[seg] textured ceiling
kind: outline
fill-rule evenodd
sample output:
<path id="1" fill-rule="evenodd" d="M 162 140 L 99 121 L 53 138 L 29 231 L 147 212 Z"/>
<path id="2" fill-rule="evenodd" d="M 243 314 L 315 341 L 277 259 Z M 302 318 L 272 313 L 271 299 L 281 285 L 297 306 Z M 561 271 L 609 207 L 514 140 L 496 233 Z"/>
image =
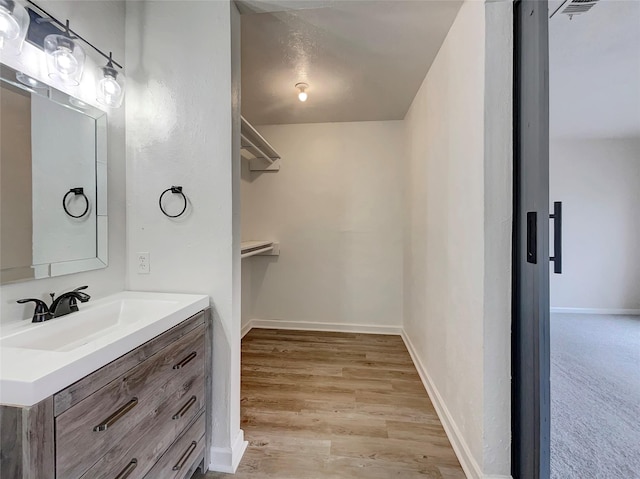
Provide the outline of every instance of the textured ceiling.
<path id="1" fill-rule="evenodd" d="M 601 0 L 587 13 L 570 18 L 562 13 L 554 15 L 549 24 L 550 48 L 550 133 L 552 137 L 599 138 L 640 137 L 640 0 Z"/>
<path id="2" fill-rule="evenodd" d="M 443 41 L 462 3 L 454 0 L 429 1 L 425 0 L 348 1 L 330 0 L 264 2 L 252 0 L 240 3 L 242 14 L 242 110 L 245 117 L 254 124 L 276 124 L 403 119 Z M 304 103 L 298 101 L 294 85 L 299 82 L 309 83 L 308 100 Z"/>

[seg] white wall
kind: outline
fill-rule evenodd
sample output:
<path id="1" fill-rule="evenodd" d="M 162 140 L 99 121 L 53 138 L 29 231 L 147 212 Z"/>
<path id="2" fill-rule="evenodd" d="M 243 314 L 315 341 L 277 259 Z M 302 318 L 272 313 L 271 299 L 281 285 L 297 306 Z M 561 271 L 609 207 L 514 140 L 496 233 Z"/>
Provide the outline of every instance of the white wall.
<path id="1" fill-rule="evenodd" d="M 128 74 L 127 131 L 128 255 L 130 262 L 128 288 L 135 290 L 199 293 L 209 294 L 214 312 L 213 417 L 211 468 L 230 471 L 240 458 L 244 445 L 240 423 L 240 354 L 239 255 L 239 216 L 233 209 L 239 207 L 239 201 L 232 201 L 239 185 L 239 90 L 237 84 L 232 84 L 232 66 L 239 68 L 239 14 L 231 2 L 171 1 L 127 2 L 127 62 Z M 172 185 L 182 185 L 191 205 L 183 218 L 173 220 L 163 216 L 157 204 L 160 192 Z M 150 274 L 138 275 L 136 267 L 136 252 L 150 252 Z M 239 72 L 234 69 L 233 80 L 239 82 Z"/>
<path id="2" fill-rule="evenodd" d="M 407 188 L 405 226 L 404 285 L 404 327 L 409 344 L 429 385 L 430 392 L 468 477 L 508 476 L 510 472 L 510 358 L 511 168 L 511 88 L 512 14 L 510 2 L 490 2 L 467 1 L 462 7 L 406 117 L 408 151 L 406 173 Z"/>
<path id="3" fill-rule="evenodd" d="M 385 121 L 262 126 L 258 128 L 282 156 L 280 172 L 243 174 L 242 231 L 244 240 L 271 239 L 280 241 L 280 256 L 253 257 L 243 260 L 244 286 L 243 320 L 252 319 L 324 323 L 333 323 L 342 327 L 346 325 L 402 326 L 402 279 L 403 126 L 401 121 Z"/>
<path id="4" fill-rule="evenodd" d="M 48 292 L 62 292 L 85 284 L 90 286 L 88 292 L 95 299 L 124 289 L 125 274 L 125 155 L 124 107 L 108 111 L 108 203 L 109 225 L 109 266 L 105 269 L 70 275 L 5 285 L 0 286 L 0 321 L 4 322 L 32 317 L 33 305 L 19 305 L 14 302 L 19 298 L 33 297 L 49 300 Z M 121 1 L 104 1 L 100 0 L 82 1 L 43 0 L 37 3 L 57 17 L 70 19 L 72 27 L 104 50 L 113 52 L 115 59 L 124 59 L 125 35 L 125 3 Z M 3 54 L 2 62 L 50 84 L 51 82 L 43 69 L 42 51 L 26 43 L 21 56 L 15 57 Z M 62 89 L 87 102 L 95 105 L 95 80 L 104 61 L 87 49 L 88 63 L 80 86 L 68 88 L 55 83 L 56 88 Z"/>
<path id="5" fill-rule="evenodd" d="M 640 198 L 640 138 L 614 139 L 552 139 L 550 147 L 550 201 L 563 201 L 563 273 L 550 275 L 551 307 L 561 308 L 614 309 L 640 309 Z"/>

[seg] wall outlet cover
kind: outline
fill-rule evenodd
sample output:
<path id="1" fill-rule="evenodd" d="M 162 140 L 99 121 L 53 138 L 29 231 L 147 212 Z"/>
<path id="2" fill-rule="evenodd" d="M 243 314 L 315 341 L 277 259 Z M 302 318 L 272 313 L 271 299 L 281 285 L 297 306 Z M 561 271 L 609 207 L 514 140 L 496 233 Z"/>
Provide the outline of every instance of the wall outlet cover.
<path id="1" fill-rule="evenodd" d="M 137 264 L 138 274 L 150 274 L 150 256 L 149 252 L 138 252 L 136 255 L 137 260 Z"/>

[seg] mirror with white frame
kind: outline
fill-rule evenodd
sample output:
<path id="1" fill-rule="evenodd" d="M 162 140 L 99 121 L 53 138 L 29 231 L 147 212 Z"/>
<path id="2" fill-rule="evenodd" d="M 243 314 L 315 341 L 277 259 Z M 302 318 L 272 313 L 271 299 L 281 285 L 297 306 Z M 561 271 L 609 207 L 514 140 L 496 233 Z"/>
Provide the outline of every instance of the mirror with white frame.
<path id="1" fill-rule="evenodd" d="M 32 280 L 107 267 L 108 236 L 107 201 L 107 120 L 105 112 L 94 107 L 4 65 L 0 65 L 0 283 Z"/>

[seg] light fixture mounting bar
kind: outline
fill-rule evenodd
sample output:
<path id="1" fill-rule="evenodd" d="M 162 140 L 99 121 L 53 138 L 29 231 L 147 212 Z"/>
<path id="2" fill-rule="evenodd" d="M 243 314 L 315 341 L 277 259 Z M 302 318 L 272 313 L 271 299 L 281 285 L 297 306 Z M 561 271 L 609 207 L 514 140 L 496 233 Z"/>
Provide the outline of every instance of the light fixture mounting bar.
<path id="1" fill-rule="evenodd" d="M 116 66 L 121 69 L 123 69 L 123 66 L 111 58 L 111 56 L 106 54 L 101 50 L 94 45 L 79 34 L 73 30 L 69 29 L 68 28 L 68 32 L 79 40 L 80 40 L 90 47 L 106 59 L 112 62 L 112 64 Z M 32 0 L 25 0 L 28 4 L 36 8 L 41 14 L 46 16 L 52 22 L 60 26 L 65 31 L 67 31 L 67 24 L 62 22 L 41 7 Z M 30 25 L 29 30 L 33 27 Z M 33 12 L 37 15 L 35 11 Z"/>

